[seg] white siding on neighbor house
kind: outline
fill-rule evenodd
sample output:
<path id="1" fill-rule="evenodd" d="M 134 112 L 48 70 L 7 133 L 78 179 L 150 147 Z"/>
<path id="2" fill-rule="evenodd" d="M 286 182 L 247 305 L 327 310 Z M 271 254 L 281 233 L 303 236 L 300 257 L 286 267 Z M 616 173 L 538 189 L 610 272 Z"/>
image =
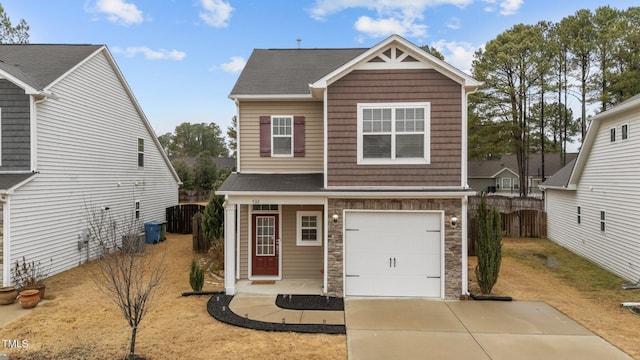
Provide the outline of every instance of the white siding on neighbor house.
<path id="1" fill-rule="evenodd" d="M 548 229 L 548 237 L 573 251 L 590 259 L 605 268 L 631 281 L 640 280 L 640 244 L 637 234 L 640 227 L 640 156 L 640 115 L 624 115 L 615 120 L 608 119 L 601 124 L 575 191 L 552 190 L 547 192 Z M 622 142 L 620 127 L 624 124 L 629 124 L 629 139 Z M 600 232 L 600 211 L 606 211 L 606 232 Z M 610 131 L 611 127 L 616 127 L 617 139 L 615 143 L 610 142 Z M 577 224 L 577 206 L 581 207 L 581 225 Z"/>
<path id="2" fill-rule="evenodd" d="M 239 147 L 239 156 L 240 172 L 249 173 L 314 173 L 324 172 L 323 103 L 316 101 L 274 101 L 270 102 L 252 101 L 242 101 L 239 107 L 239 124 L 238 134 L 240 134 Z M 305 157 L 260 157 L 260 129 L 259 120 L 260 116 L 270 116 L 273 115 L 305 116 Z"/>
<path id="3" fill-rule="evenodd" d="M 11 230 L 11 263 L 25 256 L 27 260 L 53 261 L 52 274 L 74 267 L 86 260 L 86 253 L 79 251 L 77 247 L 79 236 L 86 225 L 88 207 L 108 206 L 110 215 L 120 224 L 133 217 L 135 200 L 140 200 L 140 225 L 145 221 L 165 220 L 165 208 L 178 204 L 178 185 L 148 130 L 103 52 L 99 53 L 50 89 L 60 99 L 49 99 L 37 105 L 37 169 L 39 173 L 36 179 L 18 189 L 10 198 Z M 144 139 L 144 168 L 138 168 L 138 138 Z"/>

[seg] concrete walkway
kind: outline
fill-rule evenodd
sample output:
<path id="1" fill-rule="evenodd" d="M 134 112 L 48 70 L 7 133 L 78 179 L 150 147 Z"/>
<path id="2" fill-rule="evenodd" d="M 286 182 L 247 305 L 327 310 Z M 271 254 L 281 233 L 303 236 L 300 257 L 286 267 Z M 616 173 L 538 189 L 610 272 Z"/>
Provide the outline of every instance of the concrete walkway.
<path id="1" fill-rule="evenodd" d="M 283 309 L 276 306 L 275 301 L 275 296 L 270 295 L 236 294 L 229 305 L 229 309 L 239 316 L 258 321 L 275 323 L 298 324 L 313 324 L 344 325 L 345 323 L 344 311 L 293 310 Z"/>
<path id="2" fill-rule="evenodd" d="M 632 358 L 552 307 L 542 302 L 445 301 L 418 299 L 346 299 L 345 305 L 348 351 L 349 360 L 372 359 L 408 359 L 475 360 L 486 359 L 497 360 L 518 359 L 523 360 L 584 359 L 632 360 Z"/>

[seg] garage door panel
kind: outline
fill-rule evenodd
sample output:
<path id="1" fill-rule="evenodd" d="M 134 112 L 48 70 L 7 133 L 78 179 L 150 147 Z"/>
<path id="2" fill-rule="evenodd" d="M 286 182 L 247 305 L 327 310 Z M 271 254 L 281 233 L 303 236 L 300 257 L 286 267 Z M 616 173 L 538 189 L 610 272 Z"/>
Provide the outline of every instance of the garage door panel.
<path id="1" fill-rule="evenodd" d="M 348 212 L 345 216 L 345 294 L 349 296 L 409 296 L 440 297 L 441 249 L 441 214 L 433 212 L 390 212 Z"/>

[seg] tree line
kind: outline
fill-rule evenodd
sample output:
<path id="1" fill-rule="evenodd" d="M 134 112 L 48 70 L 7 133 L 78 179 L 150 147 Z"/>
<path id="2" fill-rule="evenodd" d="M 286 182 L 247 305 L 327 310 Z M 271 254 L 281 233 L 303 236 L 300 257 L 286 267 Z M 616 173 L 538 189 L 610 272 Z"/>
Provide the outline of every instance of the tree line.
<path id="1" fill-rule="evenodd" d="M 469 159 L 490 159 L 508 153 L 516 154 L 520 181 L 520 196 L 527 196 L 527 161 L 529 153 L 542 153 L 542 170 L 544 171 L 544 152 L 559 153 L 564 164 L 566 160 L 566 146 L 578 136 L 580 143 L 586 134 L 589 108 L 595 108 L 595 112 L 600 112 L 635 95 L 640 91 L 640 7 L 630 7 L 626 11 L 604 6 L 593 11 L 584 9 L 557 22 L 541 21 L 533 25 L 518 24 L 500 34 L 476 52 L 472 70 L 473 76 L 485 84 L 469 98 Z M 579 113 L 575 118 L 570 106 L 575 101 L 580 104 Z"/>

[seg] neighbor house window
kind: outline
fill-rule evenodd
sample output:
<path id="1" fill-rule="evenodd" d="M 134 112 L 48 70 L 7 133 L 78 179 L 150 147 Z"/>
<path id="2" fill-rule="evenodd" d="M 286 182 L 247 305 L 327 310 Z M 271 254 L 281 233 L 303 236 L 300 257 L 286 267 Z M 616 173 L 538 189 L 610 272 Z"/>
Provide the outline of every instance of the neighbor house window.
<path id="1" fill-rule="evenodd" d="M 140 219 L 140 201 L 138 200 L 136 201 L 135 202 L 135 220 Z"/>
<path id="2" fill-rule="evenodd" d="M 628 138 L 628 124 L 625 124 L 621 126 L 621 139 L 623 140 L 627 140 Z"/>
<path id="3" fill-rule="evenodd" d="M 297 237 L 296 244 L 299 246 L 318 246 L 322 245 L 322 212 L 318 211 L 297 211 Z"/>
<path id="4" fill-rule="evenodd" d="M 144 167 L 144 139 L 140 138 L 138 138 L 138 167 Z"/>
<path id="5" fill-rule="evenodd" d="M 601 232 L 605 232 L 606 228 L 606 215 L 605 211 L 601 210 L 600 213 L 600 230 Z"/>
<path id="6" fill-rule="evenodd" d="M 271 116 L 272 139 L 271 143 L 272 145 L 272 156 L 293 156 L 293 116 Z"/>
<path id="7" fill-rule="evenodd" d="M 577 206 L 577 224 L 581 224 L 581 206 Z"/>
<path id="8" fill-rule="evenodd" d="M 371 103 L 369 104 L 358 104 L 358 164 L 429 164 L 429 143 L 430 103 L 397 103 L 383 104 Z"/>
<path id="9" fill-rule="evenodd" d="M 505 190 L 510 190 L 511 188 L 512 183 L 512 179 L 510 178 L 502 178 L 502 189 Z"/>
<path id="10" fill-rule="evenodd" d="M 615 127 L 610 129 L 610 142 L 615 142 L 616 140 L 616 129 Z"/>

